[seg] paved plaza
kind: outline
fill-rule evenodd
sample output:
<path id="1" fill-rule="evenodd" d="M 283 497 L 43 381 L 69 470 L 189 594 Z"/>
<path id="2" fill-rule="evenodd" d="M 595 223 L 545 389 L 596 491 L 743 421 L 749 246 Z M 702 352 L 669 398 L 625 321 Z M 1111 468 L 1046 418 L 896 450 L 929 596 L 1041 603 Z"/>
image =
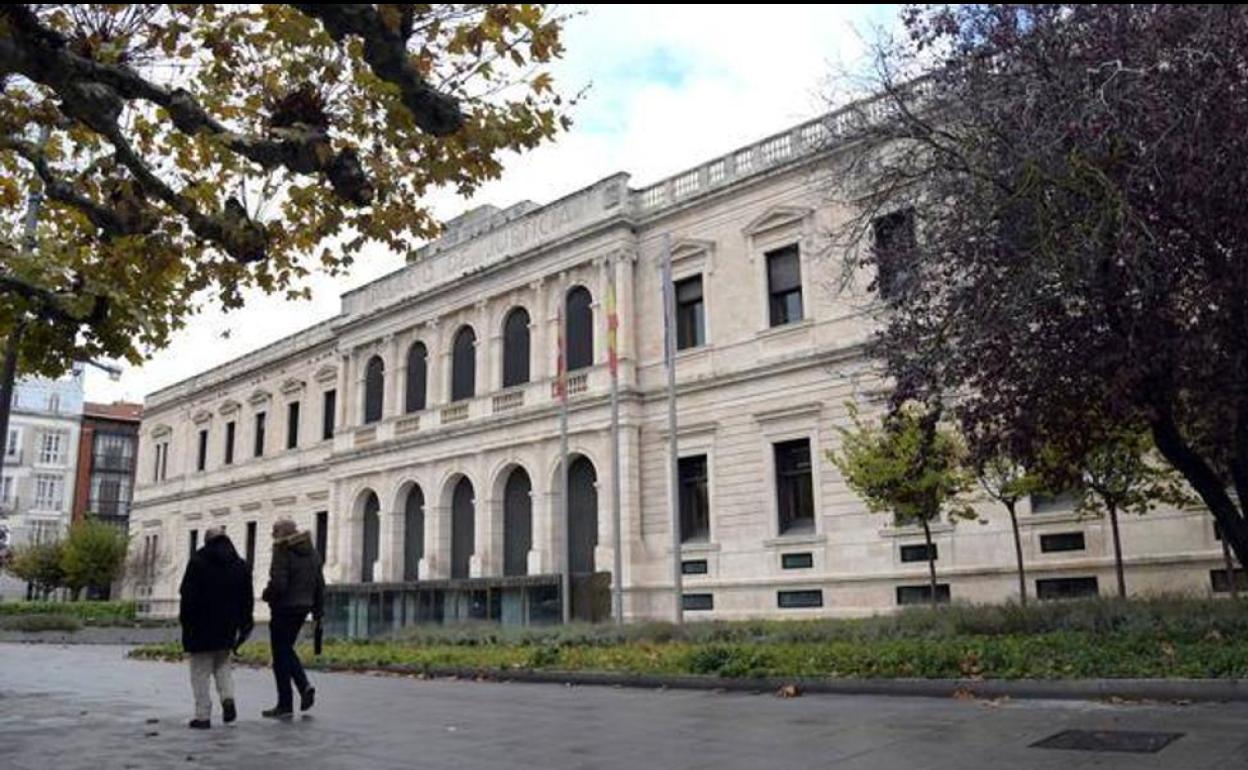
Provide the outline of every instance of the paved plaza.
<path id="1" fill-rule="evenodd" d="M 982 702 L 950 699 L 855 696 L 809 696 L 785 699 L 769 695 L 449 681 L 343 674 L 315 674 L 320 699 L 312 715 L 284 724 L 259 719 L 259 709 L 272 705 L 271 680 L 264 670 L 237 671 L 241 721 L 226 728 L 215 713 L 211 732 L 189 731 L 190 694 L 184 665 L 129 661 L 120 647 L 0 644 L 0 766 L 8 770 L 137 770 L 178 768 L 411 769 L 422 768 L 644 768 L 893 769 L 1042 768 L 1166 768 L 1174 770 L 1243 767 L 1248 761 L 1248 704 L 1150 705 L 1039 701 Z M 1030 744 L 1068 728 L 1180 732 L 1185 735 L 1155 754 L 1100 753 L 1034 748 Z"/>

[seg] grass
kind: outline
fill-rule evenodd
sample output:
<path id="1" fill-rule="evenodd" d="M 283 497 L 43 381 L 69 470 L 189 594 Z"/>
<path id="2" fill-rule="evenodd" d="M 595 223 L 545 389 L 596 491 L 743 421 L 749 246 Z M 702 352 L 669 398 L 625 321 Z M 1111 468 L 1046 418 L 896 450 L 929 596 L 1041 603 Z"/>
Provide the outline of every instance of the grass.
<path id="1" fill-rule="evenodd" d="M 34 633 L 48 631 L 64 631 L 75 632 L 81 629 L 83 623 L 78 618 L 68 615 L 43 613 L 45 614 L 11 615 L 0 615 L 0 630 Z"/>
<path id="2" fill-rule="evenodd" d="M 588 671 L 732 677 L 800 677 L 1050 679 L 1081 678 L 1238 678 L 1248 676 L 1248 603 L 1173 598 L 1132 601 L 1098 600 L 1039 604 L 926 608 L 859 620 L 764 621 L 657 624 L 515 628 L 476 626 L 411 629 L 401 638 L 370 641 L 329 641 L 318 659 L 305 647 L 300 654 L 314 665 L 350 669 L 394 669 L 435 673 L 458 669 L 503 672 L 510 670 Z M 179 659 L 178 645 L 159 645 L 136 649 L 133 656 L 156 659 Z M 268 645 L 250 642 L 241 652 L 242 661 L 260 665 L 268 662 Z"/>
<path id="3" fill-rule="evenodd" d="M 133 625 L 137 622 L 135 601 L 32 602 L 21 601 L 0 603 L 0 618 L 16 616 L 56 615 L 76 618 L 84 625 L 98 626 Z"/>

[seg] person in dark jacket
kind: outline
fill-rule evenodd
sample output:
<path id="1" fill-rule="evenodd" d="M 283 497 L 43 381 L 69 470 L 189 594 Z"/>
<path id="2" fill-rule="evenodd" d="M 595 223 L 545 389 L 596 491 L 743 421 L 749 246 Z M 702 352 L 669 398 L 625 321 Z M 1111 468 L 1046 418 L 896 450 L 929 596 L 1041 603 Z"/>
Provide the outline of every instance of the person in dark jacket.
<path id="1" fill-rule="evenodd" d="M 189 654 L 191 681 L 195 704 L 195 716 L 188 726 L 197 729 L 209 729 L 212 706 L 209 690 L 209 679 L 214 677 L 221 701 L 223 722 L 233 722 L 236 716 L 230 655 L 247 637 L 252 630 L 254 601 L 251 568 L 239 555 L 221 526 L 205 531 L 205 543 L 189 560 L 180 588 L 181 599 L 179 615 L 184 650 Z"/>
<path id="2" fill-rule="evenodd" d="M 273 548 L 269 582 L 261 596 L 270 606 L 270 631 L 273 667 L 278 697 L 277 707 L 263 711 L 261 715 L 271 718 L 290 718 L 293 714 L 292 680 L 300 695 L 300 709 L 305 712 L 314 705 L 315 689 L 309 682 L 294 647 L 301 628 L 309 613 L 319 623 L 323 612 L 324 583 L 321 558 L 313 545 L 310 533 L 298 531 L 293 521 L 281 518 L 272 528 Z"/>

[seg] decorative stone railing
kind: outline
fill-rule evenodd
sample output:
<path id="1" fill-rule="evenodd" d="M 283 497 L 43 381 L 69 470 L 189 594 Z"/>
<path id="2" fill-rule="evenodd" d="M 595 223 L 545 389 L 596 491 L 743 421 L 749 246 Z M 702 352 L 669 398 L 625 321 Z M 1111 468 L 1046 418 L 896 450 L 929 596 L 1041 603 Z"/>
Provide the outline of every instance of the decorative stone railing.
<path id="1" fill-rule="evenodd" d="M 375 425 L 358 429 L 354 435 L 354 445 L 359 446 L 371 443 L 376 440 L 377 432 Z"/>
<path id="2" fill-rule="evenodd" d="M 469 404 L 465 402 L 446 407 L 441 410 L 441 422 L 443 425 L 461 422 L 467 420 L 469 416 Z"/>
<path id="3" fill-rule="evenodd" d="M 525 397 L 525 393 L 524 389 L 516 389 L 493 396 L 492 403 L 492 411 L 495 413 L 504 412 L 518 408 L 524 405 Z"/>
<path id="4" fill-rule="evenodd" d="M 407 435 L 419 431 L 421 426 L 421 414 L 411 414 L 400 418 L 396 421 L 394 431 L 396 436 Z"/>

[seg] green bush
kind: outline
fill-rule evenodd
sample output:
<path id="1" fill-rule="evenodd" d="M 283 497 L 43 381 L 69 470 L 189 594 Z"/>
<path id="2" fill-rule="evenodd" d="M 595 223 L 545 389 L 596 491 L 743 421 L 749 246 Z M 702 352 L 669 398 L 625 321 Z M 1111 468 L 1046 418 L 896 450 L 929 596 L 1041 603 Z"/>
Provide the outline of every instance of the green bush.
<path id="1" fill-rule="evenodd" d="M 74 617 L 86 625 L 128 625 L 136 622 L 136 604 L 132 601 L 35 602 L 26 602 L 0 602 L 0 617 L 20 615 L 60 615 Z"/>
<path id="2" fill-rule="evenodd" d="M 32 615 L 10 615 L 0 616 L 0 629 L 12 631 L 26 632 L 61 631 L 77 632 L 83 626 L 80 620 L 72 616 L 59 614 L 34 614 Z"/>

